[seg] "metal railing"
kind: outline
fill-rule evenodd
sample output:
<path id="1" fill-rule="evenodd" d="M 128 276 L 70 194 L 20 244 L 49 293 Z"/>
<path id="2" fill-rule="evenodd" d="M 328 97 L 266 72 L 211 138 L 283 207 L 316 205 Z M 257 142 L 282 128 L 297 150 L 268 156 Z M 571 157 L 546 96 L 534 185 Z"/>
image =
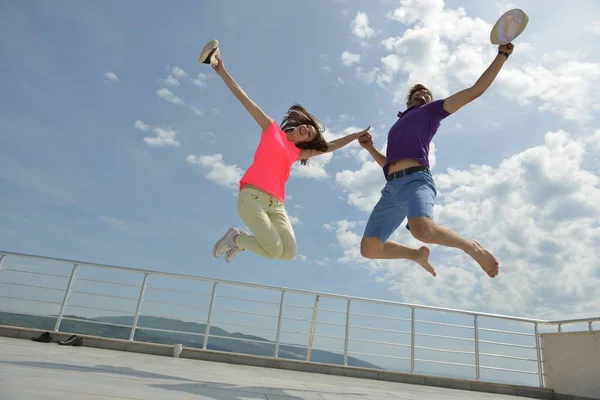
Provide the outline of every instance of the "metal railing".
<path id="1" fill-rule="evenodd" d="M 201 349 L 209 348 L 209 339 L 249 343 L 273 348 L 271 358 L 286 356 L 312 362 L 316 350 L 340 356 L 340 364 L 361 366 L 364 361 L 354 356 L 382 358 L 392 366 L 387 369 L 397 369 L 419 374 L 417 365 L 439 365 L 472 371 L 464 378 L 481 380 L 482 371 L 502 372 L 538 378 L 534 386 L 545 387 L 539 330 L 541 326 L 557 326 L 559 333 L 564 325 L 587 323 L 590 331 L 600 317 L 551 321 L 420 305 L 256 284 L 208 278 L 10 252 L 0 250 L 0 277 L 21 276 L 21 281 L 0 279 L 0 298 L 20 303 L 8 303 L 18 308 L 29 302 L 57 308 L 57 313 L 48 312 L 41 316 L 56 315 L 53 330 L 59 332 L 63 321 L 106 325 L 128 330 L 127 339 L 134 340 L 139 332 L 187 335 L 202 338 Z M 179 319 L 206 325 L 203 332 L 140 326 L 140 317 Z M 75 316 L 65 313 L 68 307 L 95 312 L 114 313 L 132 317 L 130 324 Z M 212 331 L 216 325 L 242 327 L 260 331 L 274 331 L 274 340 Z M 21 263 L 30 260 L 69 268 L 68 273 L 58 274 L 45 265 L 40 273 Z M 91 284 L 93 289 L 105 285 L 125 290 L 130 296 L 86 290 L 85 284 Z M 232 314 L 249 319 L 255 324 L 214 319 L 218 313 Z M 177 285 L 153 287 L 150 278 L 177 279 Z M 103 304 L 127 300 L 136 307 L 121 311 Z M 58 288 L 32 283 L 34 276 L 46 283 L 54 279 L 62 280 L 64 287 Z M 342 344 L 340 349 L 316 347 L 314 342 L 320 339 Z M 7 287 L 23 293 L 33 288 L 38 299 L 9 294 Z M 308 335 L 304 343 L 283 340 L 283 335 Z M 525 326 L 525 330 L 498 329 L 498 322 Z M 260 291 L 260 298 L 242 297 L 237 294 L 243 290 Z M 321 307 L 324 300 L 340 303 L 339 310 Z M 59 299 L 41 298 L 43 289 L 61 295 Z M 217 307 L 217 299 L 221 302 L 243 302 L 233 308 Z M 342 319 L 337 322 L 318 320 L 324 314 L 337 316 Z M 174 315 L 173 310 L 179 307 L 189 309 L 185 317 Z M 309 323 L 308 333 L 287 325 Z M 294 295 L 308 303 L 304 305 L 291 302 L 285 298 Z M 521 339 L 517 344 L 504 339 L 492 340 L 494 335 Z M 86 303 L 83 298 L 101 297 L 104 303 Z M 418 356 L 427 353 L 444 355 L 445 360 Z M 104 278 L 110 271 L 121 274 L 116 281 Z M 417 313 L 436 313 L 435 317 L 419 320 Z M 176 302 L 178 296 L 193 298 L 192 304 Z M 85 273 L 98 269 L 102 272 L 101 279 Z M 374 332 L 379 337 L 367 339 L 361 336 L 366 332 Z M 446 340 L 455 343 L 453 348 L 445 348 L 440 344 Z M 366 324 L 351 324 L 354 319 L 368 319 Z M 381 315 L 374 310 L 382 306 L 389 315 Z M 535 367 L 512 368 L 514 362 Z M 189 282 L 193 289 L 183 291 L 184 282 Z M 468 331 L 467 336 L 449 333 L 453 331 Z M 351 311 L 357 307 L 369 308 L 366 312 Z M 493 366 L 491 360 L 503 361 L 502 366 Z M 259 307 L 276 309 L 274 313 L 267 313 Z M 10 259 L 21 264 L 14 267 L 6 262 Z M 158 309 L 165 306 L 170 310 L 161 315 Z M 433 328 L 447 330 L 447 334 L 438 334 Z M 235 288 L 235 295 L 228 295 L 227 288 Z M 81 302 L 74 302 L 72 296 L 82 296 Z M 385 347 L 383 354 L 373 352 L 380 347 Z M 300 318 L 303 311 L 312 313 L 305 318 Z M 327 330 L 341 329 L 338 335 Z M 197 291 L 197 287 L 203 285 L 206 291 Z M 154 300 L 152 293 L 163 293 Z M 198 298 L 203 298 L 209 304 L 203 305 Z M 384 335 L 391 336 L 390 340 L 381 340 Z M 196 318 L 202 311 L 207 313 L 201 318 Z M 39 315 L 25 311 L 25 315 Z M 403 350 L 403 354 L 390 354 Z M 444 375 L 434 371 L 431 375 Z M 442 323 L 442 318 L 451 319 Z"/>

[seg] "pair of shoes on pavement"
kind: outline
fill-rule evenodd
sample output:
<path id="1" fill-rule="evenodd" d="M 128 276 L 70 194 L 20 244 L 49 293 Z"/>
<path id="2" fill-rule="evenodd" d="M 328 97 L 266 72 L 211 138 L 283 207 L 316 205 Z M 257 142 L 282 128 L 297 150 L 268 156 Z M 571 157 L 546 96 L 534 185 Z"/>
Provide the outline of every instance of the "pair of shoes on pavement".
<path id="1" fill-rule="evenodd" d="M 244 231 L 234 227 L 229 229 L 216 243 L 213 249 L 213 256 L 218 259 L 221 255 L 225 254 L 225 261 L 229 263 L 241 252 L 245 250 L 240 248 L 235 244 L 235 238 L 241 235 L 248 235 L 248 233 Z"/>
<path id="2" fill-rule="evenodd" d="M 82 338 L 76 335 L 72 335 L 67 340 L 55 342 L 60 345 L 82 346 L 83 342 Z M 45 332 L 39 336 L 31 339 L 33 341 L 46 343 L 50 343 L 53 339 L 53 335 L 49 332 Z"/>

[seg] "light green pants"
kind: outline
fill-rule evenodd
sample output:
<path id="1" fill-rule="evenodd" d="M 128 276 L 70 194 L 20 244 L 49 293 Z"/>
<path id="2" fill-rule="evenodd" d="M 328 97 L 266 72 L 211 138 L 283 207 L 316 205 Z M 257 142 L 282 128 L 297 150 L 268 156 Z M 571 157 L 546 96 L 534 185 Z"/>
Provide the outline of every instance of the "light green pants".
<path id="1" fill-rule="evenodd" d="M 237 204 L 238 213 L 248 228 L 252 231 L 253 235 L 240 235 L 237 239 L 237 246 L 267 258 L 290 260 L 295 257 L 297 249 L 294 231 L 286 211 L 284 203 L 272 196 L 253 188 L 245 187 L 240 191 Z"/>

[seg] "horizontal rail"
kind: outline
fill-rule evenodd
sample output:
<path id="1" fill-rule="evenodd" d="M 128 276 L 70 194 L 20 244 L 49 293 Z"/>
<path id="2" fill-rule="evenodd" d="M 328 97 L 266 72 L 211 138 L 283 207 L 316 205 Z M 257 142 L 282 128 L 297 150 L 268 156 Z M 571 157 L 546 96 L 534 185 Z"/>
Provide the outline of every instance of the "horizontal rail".
<path id="1" fill-rule="evenodd" d="M 139 288 L 139 285 L 130 284 L 115 282 L 102 280 L 87 278 L 82 278 L 78 277 L 77 276 L 76 281 L 87 281 L 91 282 L 108 284 L 121 286 Z"/>
<path id="2" fill-rule="evenodd" d="M 21 272 L 19 273 L 38 275 L 45 276 L 49 276 L 63 278 L 68 279 L 69 277 L 70 276 L 59 275 L 55 274 L 43 273 L 35 271 L 31 271 L 16 269 L 6 268 L 2 268 L 0 271 Z"/>
<path id="3" fill-rule="evenodd" d="M 148 317 L 161 318 L 174 320 L 172 319 L 178 319 L 181 321 L 185 322 L 204 323 L 206 320 L 206 318 L 200 319 L 196 319 L 185 316 L 172 315 L 156 314 L 152 313 L 152 314 L 144 312 L 140 312 L 140 317 Z"/>
<path id="4" fill-rule="evenodd" d="M 478 328 L 479 331 L 485 331 L 489 332 L 502 333 L 516 335 L 526 336 L 531 337 L 535 337 L 535 334 L 531 333 L 527 333 L 511 331 L 501 330 L 485 328 Z"/>
<path id="5" fill-rule="evenodd" d="M 67 304 L 68 307 L 79 308 L 87 309 L 104 311 L 125 314 L 133 314 L 133 312 L 129 311 L 116 310 L 97 307 L 86 306 L 73 304 Z"/>
<path id="6" fill-rule="evenodd" d="M 410 334 L 410 332 L 396 330 L 380 328 L 368 327 L 357 325 L 348 325 L 352 328 L 360 329 L 377 331 L 384 332 L 396 333 L 405 334 Z"/>
<path id="7" fill-rule="evenodd" d="M 378 357 L 389 358 L 393 359 L 410 360 L 410 358 L 408 357 L 394 356 L 379 354 L 372 353 L 356 352 L 352 351 L 351 354 L 358 355 L 362 355 Z"/>
<path id="8" fill-rule="evenodd" d="M 169 330 L 167 329 L 153 328 L 141 326 L 137 325 L 137 330 L 142 330 L 153 331 L 171 333 L 178 333 L 182 334 L 199 336 L 203 336 L 206 334 L 202 333 L 185 331 Z"/>
<path id="9" fill-rule="evenodd" d="M 25 298 L 10 296 L 6 296 L 0 295 L 0 298 L 12 299 L 17 300 L 30 301 L 34 302 L 38 302 L 42 303 L 47 304 L 61 305 L 61 303 L 45 301 L 46 300 L 38 300 Z"/>
<path id="10" fill-rule="evenodd" d="M 538 372 L 536 371 L 526 371 L 522 370 L 510 369 L 498 367 L 485 366 L 481 365 L 480 368 L 485 369 L 495 370 L 511 372 L 521 373 L 525 374 L 538 375 Z"/>
<path id="11" fill-rule="evenodd" d="M 382 345 L 387 345 L 401 347 L 411 347 L 410 345 L 401 343 L 397 343 L 385 342 L 373 340 L 366 339 L 348 338 L 349 341 L 363 342 L 368 343 L 372 343 Z"/>
<path id="12" fill-rule="evenodd" d="M 416 358 L 415 361 L 419 361 L 423 362 L 439 364 L 447 365 L 451 365 L 469 367 L 474 367 L 476 366 L 472 364 L 460 363 L 456 363 L 452 362 L 435 360 L 419 359 Z"/>
<path id="13" fill-rule="evenodd" d="M 181 293 L 194 295 L 199 296 L 210 296 L 211 294 L 209 293 L 180 290 L 173 289 L 160 287 L 146 287 L 146 290 L 151 290 L 164 291 L 177 293 Z M 135 287 L 139 287 L 139 285 Z"/>
<path id="14" fill-rule="evenodd" d="M 2 284 L 18 286 L 33 288 L 48 290 L 51 290 L 63 292 L 66 290 L 64 288 L 60 289 L 56 288 L 44 287 L 46 286 L 33 285 L 17 283 L 9 282 L 0 282 L 0 284 Z"/>
<path id="15" fill-rule="evenodd" d="M 242 311 L 229 309 L 219 308 L 213 308 L 213 312 L 218 311 L 226 312 L 236 314 L 251 315 L 267 317 L 272 318 L 277 318 L 277 315 L 272 315 L 260 313 L 256 313 L 247 311 Z"/>
<path id="16" fill-rule="evenodd" d="M 229 336 L 213 335 L 209 335 L 209 337 L 214 337 L 224 339 L 241 341 L 248 342 L 264 344 L 274 344 L 273 342 L 265 340 L 260 340 L 241 338 Z"/>
<path id="17" fill-rule="evenodd" d="M 480 356 L 486 356 L 500 358 L 513 359 L 517 360 L 528 361 L 536 362 L 539 360 L 529 358 L 512 356 L 506 355 L 495 354 L 487 353 L 483 353 L 479 352 Z"/>
<path id="18" fill-rule="evenodd" d="M 536 347 L 535 346 L 531 346 L 515 344 L 501 342 L 489 341 L 483 340 L 479 340 L 479 343 L 483 343 L 497 345 L 510 347 L 514 347 L 532 349 L 536 349 Z"/>
<path id="19" fill-rule="evenodd" d="M 276 305 L 278 306 L 279 304 L 278 302 L 274 302 L 259 300 L 250 299 L 241 297 L 229 296 L 228 296 L 221 295 L 217 297 L 220 299 L 228 299 L 241 300 L 245 301 L 250 302 L 265 304 Z M 211 295 L 209 294 L 205 294 L 209 296 Z"/>
<path id="20" fill-rule="evenodd" d="M 217 283 L 223 285 L 229 285 L 255 288 L 278 291 L 279 292 L 283 289 L 289 293 L 304 294 L 336 299 L 359 301 L 374 304 L 387 305 L 408 308 L 412 308 L 418 310 L 430 310 L 465 315 L 486 317 L 523 322 L 545 324 L 559 323 L 560 322 L 497 314 L 475 312 L 466 310 L 438 307 L 407 303 L 344 295 L 300 289 L 288 288 L 284 288 L 276 286 L 219 279 L 208 278 L 197 276 L 163 272 L 153 270 L 143 269 L 81 261 L 77 260 L 68 259 L 14 252 L 0 250 L 0 254 L 25 258 L 73 264 L 90 267 L 124 271 L 141 274 L 146 274 L 206 282 Z M 573 322 L 577 320 L 565 320 L 560 323 L 564 324 Z M 579 322 L 586 322 L 591 320 L 589 318 L 579 320 Z M 600 321 L 600 317 L 591 319 Z"/>
<path id="21" fill-rule="evenodd" d="M 144 303 L 148 303 L 163 304 L 175 306 L 187 307 L 201 309 L 208 309 L 208 307 L 204 306 L 199 306 L 187 304 L 179 303 L 174 303 L 161 301 L 144 299 Z"/>
<path id="22" fill-rule="evenodd" d="M 75 294 L 81 294 L 85 295 L 96 296 L 112 298 L 117 299 L 134 300 L 134 301 L 138 300 L 137 298 L 125 297 L 123 296 L 111 295 L 100 293 L 89 292 L 72 290 L 71 289 L 70 293 Z M 64 288 L 62 291 L 64 292 Z"/>
<path id="23" fill-rule="evenodd" d="M 63 315 L 62 319 L 65 320 L 75 321 L 100 325 L 114 326 L 116 327 L 131 328 L 131 325 L 118 324 L 106 322 L 87 319 L 83 319 L 71 317 L 64 317 Z"/>
<path id="24" fill-rule="evenodd" d="M 229 326 L 244 327 L 252 328 L 257 329 L 271 331 L 275 329 L 272 327 L 261 327 L 253 325 L 237 323 L 223 321 L 217 320 L 213 320 L 212 319 L 211 324 L 216 324 Z"/>
<path id="25" fill-rule="evenodd" d="M 415 323 L 431 324 L 432 325 L 444 326 L 461 328 L 470 329 L 474 329 L 474 327 L 472 326 L 461 325 L 444 323 L 430 321 L 422 320 L 415 320 Z"/>
<path id="26" fill-rule="evenodd" d="M 416 349 L 420 349 L 425 350 L 440 352 L 452 353 L 461 354 L 475 355 L 475 352 L 470 351 L 456 350 L 444 349 L 436 348 L 421 346 L 415 346 Z"/>
<path id="27" fill-rule="evenodd" d="M 378 315 L 379 314 L 374 314 L 356 313 L 356 312 L 352 314 L 356 316 L 361 316 L 373 318 L 377 318 L 394 320 L 399 321 L 406 321 L 410 322 L 411 320 L 410 318 L 394 317 Z"/>

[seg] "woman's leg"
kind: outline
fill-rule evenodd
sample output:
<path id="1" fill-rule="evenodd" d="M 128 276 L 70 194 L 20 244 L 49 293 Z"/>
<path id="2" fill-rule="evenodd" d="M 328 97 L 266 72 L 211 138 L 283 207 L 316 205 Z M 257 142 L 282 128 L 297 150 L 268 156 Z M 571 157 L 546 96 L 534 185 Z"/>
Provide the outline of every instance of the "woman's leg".
<path id="1" fill-rule="evenodd" d="M 238 200 L 238 213 L 248 228 L 252 231 L 252 235 L 239 234 L 234 241 L 235 246 L 244 250 L 249 250 L 264 257 L 275 259 L 280 257 L 283 251 L 283 244 L 278 231 L 269 217 L 268 212 L 270 205 L 270 196 L 254 189 L 248 189 L 244 188 L 240 193 Z"/>
<path id="2" fill-rule="evenodd" d="M 283 249 L 281 256 L 278 258 L 285 260 L 291 260 L 295 258 L 297 251 L 297 244 L 293 227 L 285 209 L 285 205 L 276 199 L 273 206 L 267 210 L 267 212 L 282 241 Z"/>

